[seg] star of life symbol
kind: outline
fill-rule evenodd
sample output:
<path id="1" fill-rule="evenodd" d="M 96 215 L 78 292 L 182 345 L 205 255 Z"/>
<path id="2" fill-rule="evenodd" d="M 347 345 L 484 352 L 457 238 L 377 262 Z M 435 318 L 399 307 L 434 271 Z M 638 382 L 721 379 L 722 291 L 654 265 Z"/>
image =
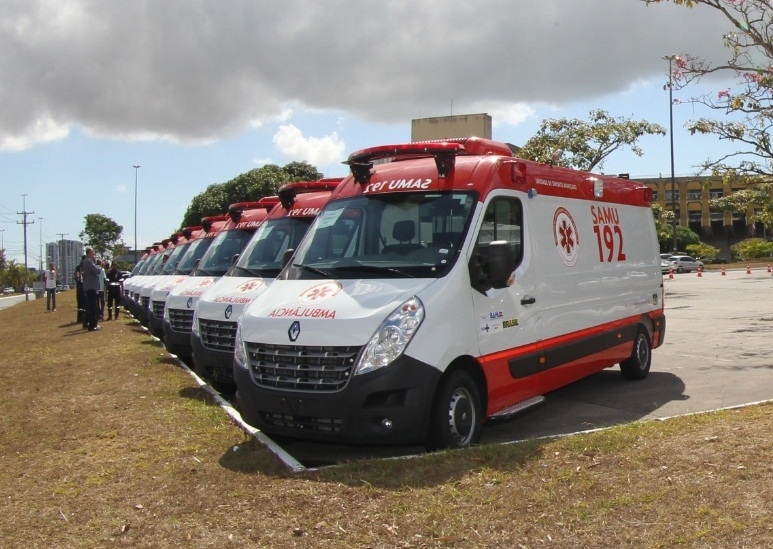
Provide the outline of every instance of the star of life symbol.
<path id="1" fill-rule="evenodd" d="M 211 278 L 205 278 L 196 285 L 199 287 L 205 287 L 213 283 L 213 279 Z"/>
<path id="2" fill-rule="evenodd" d="M 338 282 L 329 281 L 314 286 L 308 289 L 301 294 L 298 299 L 299 304 L 310 305 L 315 304 L 333 297 L 341 291 L 342 287 Z"/>
<path id="3" fill-rule="evenodd" d="M 561 207 L 555 211 L 553 221 L 554 241 L 556 249 L 564 264 L 570 267 L 575 265 L 579 255 L 579 237 L 576 225 L 570 213 L 565 208 Z"/>
<path id="4" fill-rule="evenodd" d="M 250 280 L 243 283 L 236 288 L 239 292 L 247 292 L 259 288 L 262 284 L 262 280 L 258 279 L 253 279 L 255 280 Z"/>

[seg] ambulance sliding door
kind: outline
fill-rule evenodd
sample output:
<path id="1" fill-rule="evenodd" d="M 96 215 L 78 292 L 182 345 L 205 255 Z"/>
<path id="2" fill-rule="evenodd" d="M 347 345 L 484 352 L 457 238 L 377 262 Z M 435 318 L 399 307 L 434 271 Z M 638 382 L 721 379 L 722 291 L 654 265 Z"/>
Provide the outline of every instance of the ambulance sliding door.
<path id="1" fill-rule="evenodd" d="M 541 338 L 540 315 L 536 293 L 536 269 L 530 253 L 531 248 L 524 220 L 523 204 L 517 197 L 501 196 L 492 197 L 487 206 L 477 238 L 474 252 L 485 259 L 487 246 L 494 241 L 508 241 L 516 258 L 516 267 L 506 288 L 489 288 L 484 292 L 472 289 L 474 310 L 478 326 L 478 337 L 481 356 L 503 353 L 500 358 L 506 358 L 507 350 L 538 342 Z"/>

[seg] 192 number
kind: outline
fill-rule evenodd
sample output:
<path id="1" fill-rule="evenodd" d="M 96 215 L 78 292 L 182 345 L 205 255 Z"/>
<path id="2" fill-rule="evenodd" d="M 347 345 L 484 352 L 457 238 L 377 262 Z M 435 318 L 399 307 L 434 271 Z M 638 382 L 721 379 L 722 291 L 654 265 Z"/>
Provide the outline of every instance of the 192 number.
<path id="1" fill-rule="evenodd" d="M 627 258 L 624 249 L 622 232 L 619 225 L 594 225 L 594 232 L 597 238 L 600 262 L 611 262 L 617 253 L 617 261 L 623 261 Z"/>

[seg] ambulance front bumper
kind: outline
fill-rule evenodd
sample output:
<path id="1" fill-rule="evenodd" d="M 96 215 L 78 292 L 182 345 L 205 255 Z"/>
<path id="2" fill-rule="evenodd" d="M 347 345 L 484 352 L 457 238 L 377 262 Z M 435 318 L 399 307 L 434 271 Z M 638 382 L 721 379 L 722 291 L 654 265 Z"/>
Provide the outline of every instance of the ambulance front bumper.
<path id="1" fill-rule="evenodd" d="M 385 445 L 423 443 L 426 438 L 432 401 L 442 372 L 431 366 L 403 355 L 391 365 L 370 373 L 353 377 L 342 390 L 328 393 L 320 393 L 280 390 L 258 386 L 249 371 L 234 365 L 233 372 L 237 388 L 238 406 L 245 421 L 268 434 L 310 440 L 351 444 Z"/>

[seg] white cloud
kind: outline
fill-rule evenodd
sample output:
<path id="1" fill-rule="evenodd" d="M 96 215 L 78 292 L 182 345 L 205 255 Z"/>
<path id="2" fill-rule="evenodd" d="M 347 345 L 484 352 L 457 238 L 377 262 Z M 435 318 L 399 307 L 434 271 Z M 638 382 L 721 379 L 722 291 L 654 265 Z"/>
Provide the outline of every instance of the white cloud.
<path id="1" fill-rule="evenodd" d="M 49 117 L 43 117 L 32 121 L 23 131 L 15 133 L 4 131 L 0 131 L 0 151 L 20 151 L 28 149 L 37 144 L 51 142 L 66 138 L 70 132 L 68 126 L 57 124 L 54 120 Z"/>
<path id="2" fill-rule="evenodd" d="M 331 164 L 335 162 L 340 162 L 344 155 L 345 143 L 339 139 L 337 132 L 323 137 L 305 137 L 299 128 L 293 125 L 281 125 L 273 138 L 273 143 L 282 154 L 294 161 L 305 161 L 315 166 Z"/>
<path id="3" fill-rule="evenodd" d="M 86 134 L 127 139 L 161 139 L 177 143 L 210 143 L 266 124 L 289 121 L 293 104 L 303 109 L 343 113 L 347 117 L 390 124 L 422 116 L 444 115 L 451 104 L 456 112 L 497 111 L 496 123 L 514 124 L 529 114 L 527 104 L 562 104 L 626 92 L 634 81 L 665 76 L 662 55 L 677 52 L 699 53 L 714 59 L 725 56 L 721 38 L 728 26 L 715 10 L 698 7 L 692 10 L 666 3 L 649 6 L 638 0 L 542 0 L 538 3 L 491 0 L 485 4 L 424 0 L 370 0 L 242 2 L 233 10 L 209 0 L 166 0 L 162 2 L 127 2 L 96 0 L 18 0 L 4 3 L 0 16 L 0 74 L 7 75 L 0 87 L 0 149 L 17 150 L 68 136 L 68 126 L 80 126 Z M 305 153 L 332 156 L 339 142 L 334 136 L 306 140 Z"/>
<path id="4" fill-rule="evenodd" d="M 253 163 L 261 167 L 273 163 L 273 160 L 269 157 L 265 158 L 253 159 Z"/>

